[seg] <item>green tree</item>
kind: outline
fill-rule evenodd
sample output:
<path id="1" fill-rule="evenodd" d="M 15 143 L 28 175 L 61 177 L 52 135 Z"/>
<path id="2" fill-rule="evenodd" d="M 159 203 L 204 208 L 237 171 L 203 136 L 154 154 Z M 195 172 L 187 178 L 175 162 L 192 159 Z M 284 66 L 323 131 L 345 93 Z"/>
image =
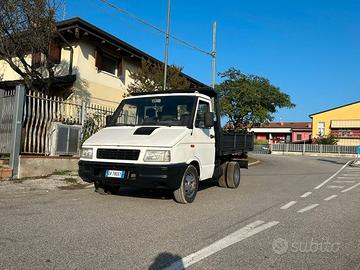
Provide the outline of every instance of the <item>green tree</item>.
<path id="1" fill-rule="evenodd" d="M 257 126 L 263 123 L 269 122 L 273 120 L 273 115 L 277 110 L 279 108 L 292 108 L 296 106 L 291 101 L 290 96 L 282 92 L 279 87 L 272 85 L 268 79 L 259 76 L 243 74 L 238 70 L 234 68 L 231 68 L 219 74 L 224 81 L 215 87 L 220 96 L 221 112 L 222 116 L 227 116 L 229 120 L 228 124 L 236 130 L 242 129 L 246 127 L 250 127 Z"/>
<path id="2" fill-rule="evenodd" d="M 128 88 L 128 92 L 131 96 L 132 93 L 143 93 L 151 91 L 163 91 L 163 85 L 164 65 L 158 63 L 154 63 L 149 60 L 142 60 L 141 67 L 134 72 L 130 73 L 130 77 L 134 80 L 133 81 Z M 175 65 L 168 65 L 167 85 L 167 89 L 185 89 L 190 87 L 190 83 L 182 74 L 183 68 Z"/>

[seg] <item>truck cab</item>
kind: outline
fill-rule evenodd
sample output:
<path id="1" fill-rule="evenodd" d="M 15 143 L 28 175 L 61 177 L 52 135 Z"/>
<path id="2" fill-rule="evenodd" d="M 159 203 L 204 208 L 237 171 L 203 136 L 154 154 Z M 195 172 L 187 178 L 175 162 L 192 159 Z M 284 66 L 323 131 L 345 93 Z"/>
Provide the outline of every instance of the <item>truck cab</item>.
<path id="1" fill-rule="evenodd" d="M 235 161 L 231 166 L 231 180 L 226 184 L 226 172 L 231 161 L 222 154 L 221 147 L 220 116 L 218 110 L 217 92 L 207 89 L 202 91 L 196 90 L 189 90 L 148 93 L 127 97 L 120 104 L 113 115 L 108 119 L 106 127 L 90 137 L 82 146 L 79 164 L 79 175 L 85 181 L 94 183 L 96 190 L 103 192 L 113 192 L 121 186 L 132 186 L 152 189 L 157 188 L 163 188 L 172 190 L 176 201 L 180 203 L 190 203 L 194 201 L 200 181 L 213 178 L 223 182 L 226 187 L 236 188 L 240 181 L 240 165 Z"/>

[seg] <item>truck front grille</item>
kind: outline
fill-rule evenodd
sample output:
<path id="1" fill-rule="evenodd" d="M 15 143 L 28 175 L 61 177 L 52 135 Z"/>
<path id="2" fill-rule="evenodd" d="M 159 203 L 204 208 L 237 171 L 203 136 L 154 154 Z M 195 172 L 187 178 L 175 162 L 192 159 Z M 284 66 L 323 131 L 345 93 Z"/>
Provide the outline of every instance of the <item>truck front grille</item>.
<path id="1" fill-rule="evenodd" d="M 138 160 L 140 152 L 140 150 L 119 149 L 98 149 L 97 152 L 97 158 L 99 159 L 103 159 L 122 160 Z"/>

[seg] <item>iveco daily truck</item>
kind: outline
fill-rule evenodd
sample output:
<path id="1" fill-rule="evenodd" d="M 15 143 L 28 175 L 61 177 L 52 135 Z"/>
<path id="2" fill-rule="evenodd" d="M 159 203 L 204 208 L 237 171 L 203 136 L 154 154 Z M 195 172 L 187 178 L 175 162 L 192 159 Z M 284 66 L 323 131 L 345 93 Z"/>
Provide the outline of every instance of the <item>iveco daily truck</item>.
<path id="1" fill-rule="evenodd" d="M 152 189 L 157 188 L 164 188 L 173 191 L 174 199 L 180 203 L 190 203 L 195 200 L 200 180 L 215 179 L 221 187 L 238 188 L 240 181 L 240 168 L 237 157 L 253 148 L 253 135 L 231 134 L 223 134 L 220 124 L 219 103 L 217 93 L 213 90 L 208 88 L 148 93 L 127 97 L 122 101 L 112 116 L 107 118 L 106 126 L 83 143 L 79 165 L 79 175 L 85 181 L 94 183 L 96 190 L 111 193 L 123 186 L 132 186 Z"/>

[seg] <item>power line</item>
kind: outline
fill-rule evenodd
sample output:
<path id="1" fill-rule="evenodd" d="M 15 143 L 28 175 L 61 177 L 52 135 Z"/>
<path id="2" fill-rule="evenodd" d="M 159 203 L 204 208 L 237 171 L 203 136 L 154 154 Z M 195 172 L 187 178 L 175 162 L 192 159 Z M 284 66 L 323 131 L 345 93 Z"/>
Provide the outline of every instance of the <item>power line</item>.
<path id="1" fill-rule="evenodd" d="M 100 0 L 98 1 L 102 2 L 112 8 L 131 17 L 141 23 L 158 31 L 165 35 L 166 35 L 166 31 L 165 31 L 158 27 L 133 14 L 121 8 L 120 8 L 106 0 Z M 212 53 L 204 50 L 186 41 L 176 37 L 176 36 L 169 34 L 169 37 L 186 46 L 193 49 L 210 56 L 212 56 Z"/>

